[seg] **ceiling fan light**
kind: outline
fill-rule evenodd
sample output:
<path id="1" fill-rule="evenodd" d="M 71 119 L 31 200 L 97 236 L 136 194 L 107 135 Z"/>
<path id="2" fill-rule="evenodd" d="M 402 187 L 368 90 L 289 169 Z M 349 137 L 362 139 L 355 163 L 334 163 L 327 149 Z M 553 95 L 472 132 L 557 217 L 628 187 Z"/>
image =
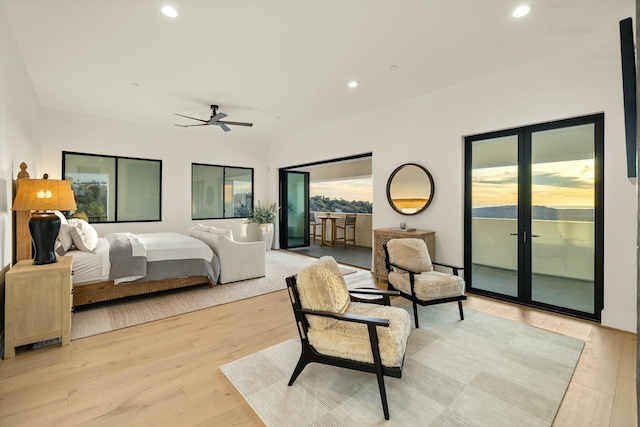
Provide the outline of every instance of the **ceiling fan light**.
<path id="1" fill-rule="evenodd" d="M 177 17 L 179 14 L 178 10 L 174 7 L 169 5 L 167 5 L 162 8 L 162 13 L 166 16 L 173 18 Z"/>

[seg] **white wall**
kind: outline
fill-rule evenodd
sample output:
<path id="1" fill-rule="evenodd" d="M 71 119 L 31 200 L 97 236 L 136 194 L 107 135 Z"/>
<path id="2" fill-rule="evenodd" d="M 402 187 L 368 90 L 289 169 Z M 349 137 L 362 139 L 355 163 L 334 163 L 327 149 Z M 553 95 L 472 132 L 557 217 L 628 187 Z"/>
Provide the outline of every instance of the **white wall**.
<path id="1" fill-rule="evenodd" d="M 237 141 L 217 128 L 199 128 L 193 129 L 154 127 L 43 108 L 43 142 L 40 153 L 41 169 L 53 178 L 61 179 L 62 151 L 144 158 L 162 160 L 162 222 L 111 224 L 95 224 L 95 228 L 101 236 L 108 233 L 126 231 L 137 233 L 164 231 L 186 232 L 187 228 L 198 223 L 232 228 L 236 241 L 255 240 L 255 225 L 244 227 L 242 219 L 191 221 L 191 166 L 193 162 L 218 165 L 254 167 L 254 198 L 266 202 L 266 167 L 263 162 L 267 155 L 267 145 Z"/>
<path id="2" fill-rule="evenodd" d="M 11 208 L 13 197 L 13 181 L 20 170 L 19 166 L 21 162 L 26 162 L 33 171 L 37 170 L 37 147 L 40 137 L 40 106 L 15 40 L 12 34 L 3 9 L 0 4 L 0 157 L 0 270 L 10 264 L 12 260 L 12 215 Z"/>
<path id="3" fill-rule="evenodd" d="M 462 264 L 463 253 L 464 136 L 605 111 L 605 308 L 602 314 L 602 324 L 634 332 L 636 323 L 636 276 L 635 251 L 636 219 L 635 184 L 626 177 L 621 79 L 618 37 L 618 21 L 606 23 L 612 36 L 597 45 L 585 46 L 583 50 L 509 70 L 425 95 L 299 136 L 294 140 L 270 145 L 269 193 L 272 199 L 277 195 L 277 168 L 311 162 L 318 154 L 310 146 L 322 146 L 325 153 L 338 157 L 373 151 L 374 228 L 395 226 L 403 220 L 409 227 L 436 230 L 436 251 L 439 261 Z M 430 170 L 435 182 L 435 198 L 427 211 L 415 216 L 402 216 L 391 209 L 386 200 L 386 180 L 396 167 L 407 162 L 417 162 Z"/>

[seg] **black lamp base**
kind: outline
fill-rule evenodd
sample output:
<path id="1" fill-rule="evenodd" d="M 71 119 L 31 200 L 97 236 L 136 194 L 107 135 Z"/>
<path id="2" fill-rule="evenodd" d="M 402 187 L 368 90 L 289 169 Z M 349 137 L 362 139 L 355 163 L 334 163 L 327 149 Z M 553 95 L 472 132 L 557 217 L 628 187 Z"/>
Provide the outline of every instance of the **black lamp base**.
<path id="1" fill-rule="evenodd" d="M 31 217 L 29 223 L 29 228 L 33 244 L 34 255 L 33 262 L 34 265 L 39 265 L 55 263 L 57 262 L 56 254 L 54 248 L 56 239 L 59 233 L 61 222 L 59 217 L 54 212 L 36 212 Z"/>

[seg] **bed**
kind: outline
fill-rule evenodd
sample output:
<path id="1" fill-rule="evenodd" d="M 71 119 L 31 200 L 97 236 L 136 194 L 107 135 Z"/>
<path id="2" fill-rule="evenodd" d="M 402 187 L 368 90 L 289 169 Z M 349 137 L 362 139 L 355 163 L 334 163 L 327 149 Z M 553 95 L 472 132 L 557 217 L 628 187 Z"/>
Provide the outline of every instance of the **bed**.
<path id="1" fill-rule="evenodd" d="M 77 306 L 190 286 L 207 284 L 212 287 L 217 282 L 220 271 L 219 259 L 207 244 L 195 238 L 183 234 L 170 232 L 142 234 L 122 233 L 111 233 L 103 237 L 98 237 L 96 232 L 86 221 L 75 219 L 62 224 L 56 248 L 58 255 L 72 257 L 73 306 Z M 31 259 L 31 241 L 28 228 L 30 212 L 16 212 L 16 260 Z M 23 162 L 16 185 L 19 186 L 22 179 L 30 179 Z M 83 236 L 71 244 L 67 241 L 72 229 L 77 231 L 73 234 Z"/>

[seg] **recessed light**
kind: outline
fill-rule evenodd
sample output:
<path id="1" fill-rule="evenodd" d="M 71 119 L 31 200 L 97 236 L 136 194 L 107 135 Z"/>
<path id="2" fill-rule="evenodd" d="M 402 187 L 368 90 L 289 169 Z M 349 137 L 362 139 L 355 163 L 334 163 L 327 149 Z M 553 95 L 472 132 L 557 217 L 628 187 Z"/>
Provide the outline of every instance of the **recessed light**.
<path id="1" fill-rule="evenodd" d="M 359 84 L 355 81 L 352 81 L 348 83 L 348 87 L 353 88 L 357 87 L 358 85 Z"/>
<path id="2" fill-rule="evenodd" d="M 162 8 L 162 13 L 166 16 L 174 18 L 178 16 L 179 14 L 177 9 L 172 6 L 167 5 Z"/>
<path id="3" fill-rule="evenodd" d="M 514 10 L 512 14 L 513 17 L 518 18 L 522 17 L 526 15 L 531 11 L 532 7 L 529 5 L 521 5 Z"/>

